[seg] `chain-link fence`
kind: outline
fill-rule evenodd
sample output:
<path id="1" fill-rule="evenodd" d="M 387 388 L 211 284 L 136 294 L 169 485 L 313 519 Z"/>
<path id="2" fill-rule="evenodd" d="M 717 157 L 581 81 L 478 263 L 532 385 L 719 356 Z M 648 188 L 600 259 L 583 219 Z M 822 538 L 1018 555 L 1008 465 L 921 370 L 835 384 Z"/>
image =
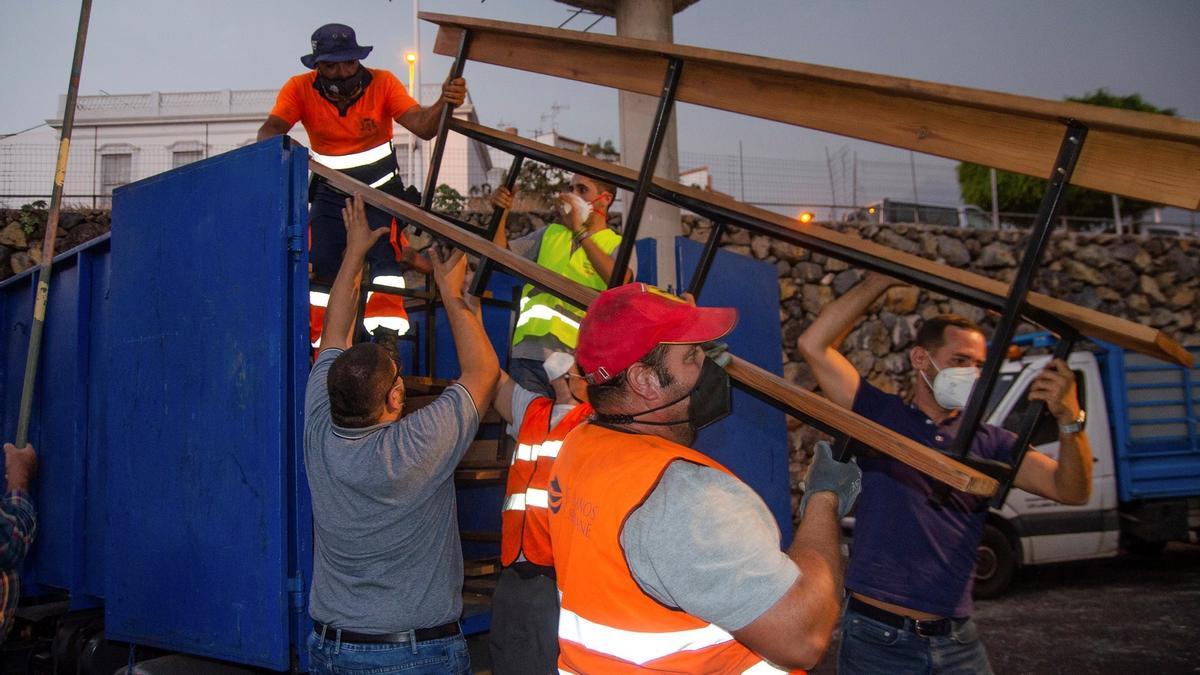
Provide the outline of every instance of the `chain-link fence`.
<path id="1" fill-rule="evenodd" d="M 807 210 L 819 221 L 836 221 L 851 217 L 856 208 L 892 199 L 924 205 L 956 205 L 961 201 L 955 165 L 951 162 L 862 160 L 844 148 L 819 161 L 691 152 L 680 152 L 681 181 L 725 193 L 745 202 L 792 216 Z M 64 188 L 64 204 L 75 207 L 110 208 L 112 189 L 237 147 L 194 144 L 119 148 L 85 145 L 72 147 Z M 13 208 L 49 197 L 58 146 L 42 143 L 4 143 L 0 145 L 0 208 Z M 504 162 L 487 170 L 483 150 L 460 139 L 447 145 L 438 182 L 448 184 L 465 198 L 486 199 L 487 188 L 500 184 L 508 163 Z M 1121 230 L 1157 234 L 1200 235 L 1200 213 L 1173 209 L 1171 218 L 1148 212 L 1136 223 L 1125 217 Z M 1072 231 L 1115 231 L 1114 219 L 1064 216 L 1060 225 Z M 1002 227 L 1029 227 L 1036 214 L 1000 213 Z M 424 158 L 418 151 L 412 163 L 417 186 L 423 188 Z M 397 149 L 401 178 L 411 184 L 406 148 Z"/>
<path id="2" fill-rule="evenodd" d="M 238 146 L 205 145 L 197 143 L 168 146 L 100 146 L 98 150 L 89 144 L 74 144 L 71 150 L 64 185 L 64 207 L 107 209 L 111 207 L 112 191 L 117 187 L 232 150 Z M 0 208 L 15 208 L 40 200 L 49 201 L 58 146 L 42 143 L 2 143 L 0 147 Z M 448 184 L 466 197 L 472 188 L 487 181 L 479 153 L 461 139 L 448 144 L 439 173 L 439 183 Z M 397 153 L 401 178 L 408 185 L 410 165 L 405 146 L 398 146 Z M 418 151 L 411 164 L 417 178 L 416 185 L 422 189 L 426 161 Z"/>

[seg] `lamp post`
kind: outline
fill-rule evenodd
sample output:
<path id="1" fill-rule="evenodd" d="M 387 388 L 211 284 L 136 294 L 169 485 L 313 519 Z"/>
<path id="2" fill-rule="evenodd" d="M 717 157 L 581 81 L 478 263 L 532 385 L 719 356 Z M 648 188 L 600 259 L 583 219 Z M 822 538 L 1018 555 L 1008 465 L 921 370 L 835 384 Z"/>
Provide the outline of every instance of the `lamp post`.
<path id="1" fill-rule="evenodd" d="M 408 157 L 407 165 L 408 181 L 409 185 L 417 185 L 415 174 L 415 146 L 417 142 L 417 136 L 409 130 Z M 417 94 L 415 88 L 415 75 L 417 56 L 416 51 L 410 51 L 405 54 L 404 58 L 408 65 L 408 84 L 410 97 L 417 101 Z"/>

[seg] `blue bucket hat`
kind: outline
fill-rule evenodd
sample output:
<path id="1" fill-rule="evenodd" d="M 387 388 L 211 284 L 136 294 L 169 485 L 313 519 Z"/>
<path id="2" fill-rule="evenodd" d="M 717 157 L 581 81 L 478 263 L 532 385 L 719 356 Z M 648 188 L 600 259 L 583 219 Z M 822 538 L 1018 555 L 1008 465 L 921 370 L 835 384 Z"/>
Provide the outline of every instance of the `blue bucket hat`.
<path id="1" fill-rule="evenodd" d="M 351 27 L 341 24 L 326 24 L 317 29 L 311 36 L 312 53 L 301 57 L 302 64 L 309 69 L 315 68 L 318 62 L 339 62 L 364 59 L 372 50 L 373 46 L 361 46 L 357 44 L 355 33 Z"/>

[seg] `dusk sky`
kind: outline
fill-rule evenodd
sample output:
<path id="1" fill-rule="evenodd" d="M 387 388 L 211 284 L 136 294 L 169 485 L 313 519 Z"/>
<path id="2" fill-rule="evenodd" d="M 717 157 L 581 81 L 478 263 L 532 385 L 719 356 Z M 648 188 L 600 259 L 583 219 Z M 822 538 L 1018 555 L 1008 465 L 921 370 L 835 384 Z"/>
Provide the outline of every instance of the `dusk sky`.
<path id="1" fill-rule="evenodd" d="M 1003 0 L 702 0 L 676 16 L 675 42 L 1053 99 L 1106 87 L 1115 94 L 1139 93 L 1155 106 L 1175 108 L 1182 117 L 1200 120 L 1200 4 L 1192 0 Z M 412 3 L 408 0 L 209 0 L 203 3 L 160 0 L 98 0 L 93 10 L 81 88 L 83 94 L 232 89 L 278 88 L 288 76 L 302 71 L 298 56 L 309 51 L 309 35 L 316 26 L 333 20 L 356 27 L 361 43 L 376 46 L 366 64 L 390 69 L 407 79 L 402 53 L 412 45 Z M 79 2 L 1 0 L 4 20 L 0 23 L 0 57 L 6 64 L 0 108 L 0 133 L 15 133 L 55 115 L 56 97 L 66 89 Z M 617 137 L 617 96 L 613 90 L 471 63 L 465 72 L 483 124 L 518 127 L 524 134 L 555 124 L 562 133 L 587 140 Z M 723 112 L 679 106 L 680 149 L 686 152 L 735 153 L 743 140 L 747 155 L 817 160 L 847 140 Z M 551 0 L 422 0 L 421 10 L 558 26 L 573 10 Z M 423 82 L 441 81 L 451 60 L 430 54 L 435 28 L 425 23 L 421 35 Z M 855 143 L 851 146 L 863 157 L 906 160 L 907 152 Z M 591 31 L 613 34 L 615 21 L 604 18 Z M 583 30 L 595 17 L 579 16 L 566 27 Z M 549 116 L 553 104 L 564 106 L 553 121 Z"/>

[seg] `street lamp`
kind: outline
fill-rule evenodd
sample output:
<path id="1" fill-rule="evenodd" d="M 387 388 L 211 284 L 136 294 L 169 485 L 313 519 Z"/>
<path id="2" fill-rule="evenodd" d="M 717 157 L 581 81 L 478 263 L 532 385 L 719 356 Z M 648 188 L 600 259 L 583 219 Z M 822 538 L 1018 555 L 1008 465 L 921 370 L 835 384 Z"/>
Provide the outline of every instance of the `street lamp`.
<path id="1" fill-rule="evenodd" d="M 413 185 L 416 181 L 415 176 L 416 165 L 415 158 L 415 146 L 417 142 L 417 136 L 409 130 L 408 157 L 407 165 L 408 181 L 409 185 Z M 405 52 L 404 58 L 408 65 L 408 85 L 410 97 L 414 100 L 418 100 L 415 88 L 415 72 L 417 57 L 417 53 L 414 51 Z"/>
<path id="2" fill-rule="evenodd" d="M 409 90 L 410 96 L 415 97 L 414 87 L 415 75 L 415 66 L 417 59 L 417 54 L 411 51 L 410 52 L 406 52 L 404 58 L 408 65 L 408 72 Z"/>

